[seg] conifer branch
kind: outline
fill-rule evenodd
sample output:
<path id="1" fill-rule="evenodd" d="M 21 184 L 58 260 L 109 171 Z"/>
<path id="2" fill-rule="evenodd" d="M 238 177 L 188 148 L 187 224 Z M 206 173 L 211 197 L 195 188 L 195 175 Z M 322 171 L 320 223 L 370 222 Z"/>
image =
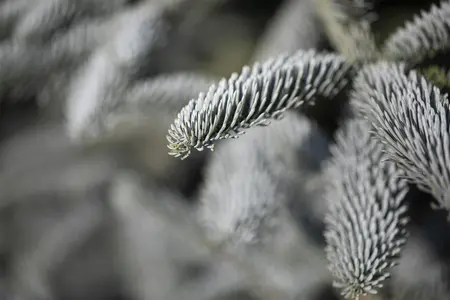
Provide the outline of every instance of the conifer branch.
<path id="1" fill-rule="evenodd" d="M 374 127 L 375 136 L 386 145 L 388 156 L 405 171 L 407 177 L 425 191 L 431 193 L 437 200 L 440 207 L 450 208 L 450 107 L 448 96 L 443 93 L 415 71 L 407 73 L 404 66 L 380 62 L 380 63 L 366 67 L 355 80 L 355 97 L 354 106 Z"/>
<path id="2" fill-rule="evenodd" d="M 304 105 L 313 105 L 318 96 L 330 99 L 346 86 L 353 72 L 353 68 L 342 56 L 331 54 L 319 54 L 312 50 L 306 52 L 300 51 L 291 56 L 282 56 L 269 60 L 262 64 L 257 63 L 252 67 L 245 66 L 240 74 L 235 73 L 228 79 L 222 79 L 218 84 L 211 86 L 207 93 L 202 93 L 181 110 L 170 129 L 168 137 L 170 154 L 183 159 L 189 155 L 192 148 L 199 150 L 206 148 L 213 149 L 213 142 L 221 139 L 236 138 L 247 128 L 266 125 L 273 119 L 279 119 L 286 110 L 300 107 Z"/>
<path id="3" fill-rule="evenodd" d="M 407 209 L 403 199 L 408 190 L 406 181 L 400 178 L 403 173 L 391 162 L 386 161 L 383 145 L 372 139 L 370 131 L 370 125 L 364 120 L 350 119 L 337 134 L 336 144 L 331 150 L 333 157 L 329 163 L 328 172 L 330 179 L 330 186 L 326 197 L 329 201 L 330 211 L 325 219 L 326 225 L 325 237 L 327 242 L 326 252 L 329 263 L 330 270 L 334 276 L 334 286 L 342 289 L 342 293 L 346 298 L 358 299 L 362 296 L 376 294 L 390 275 L 390 269 L 397 264 L 399 256 L 407 236 L 405 226 L 408 220 L 406 215 Z"/>
<path id="4" fill-rule="evenodd" d="M 438 52 L 448 51 L 450 48 L 450 1 L 441 1 L 440 6 L 433 4 L 429 11 L 424 11 L 419 15 L 415 16 L 413 20 L 408 22 L 389 37 L 384 46 L 383 53 L 384 57 L 390 60 L 404 62 L 409 68 L 413 67 L 421 62 L 425 59 L 434 55 Z"/>

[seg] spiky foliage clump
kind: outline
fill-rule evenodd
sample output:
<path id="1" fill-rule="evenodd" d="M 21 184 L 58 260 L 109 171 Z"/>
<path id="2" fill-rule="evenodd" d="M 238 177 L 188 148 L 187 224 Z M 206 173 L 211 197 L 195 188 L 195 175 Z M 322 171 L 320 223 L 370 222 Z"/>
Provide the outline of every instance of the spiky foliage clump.
<path id="1" fill-rule="evenodd" d="M 427 63 L 428 60 L 432 60 L 439 56 L 447 53 L 450 49 L 450 1 L 443 1 L 439 5 L 433 4 L 428 11 L 422 11 L 420 15 L 416 15 L 413 20 L 408 22 L 401 28 L 395 31 L 385 42 L 382 51 L 385 59 L 404 63 L 408 69 L 416 69 L 429 80 L 438 86 L 443 88 L 449 86 L 448 73 L 448 68 L 436 63 Z"/>
<path id="2" fill-rule="evenodd" d="M 257 63 L 251 68 L 247 66 L 243 68 L 241 74 L 234 73 L 229 79 L 223 79 L 216 85 L 211 86 L 207 93 L 202 93 L 181 110 L 170 129 L 168 137 L 170 153 L 176 157 L 187 158 L 192 148 L 202 151 L 205 148 L 213 149 L 213 142 L 222 139 L 237 137 L 246 128 L 268 124 L 271 119 L 279 119 L 286 110 L 300 107 L 305 104 L 313 105 L 317 97 L 331 98 L 344 88 L 353 74 L 353 68 L 343 57 L 333 54 L 318 53 L 311 51 L 300 51 L 290 56 L 285 55 L 271 59 L 262 64 Z"/>
<path id="3" fill-rule="evenodd" d="M 380 63 L 366 67 L 357 78 L 355 82 L 355 91 L 359 99 L 353 103 L 360 113 L 366 117 L 373 125 L 378 140 L 385 144 L 388 157 L 395 161 L 405 172 L 407 177 L 421 188 L 435 197 L 439 206 L 449 208 L 450 204 L 449 190 L 450 186 L 450 107 L 448 96 L 443 93 L 415 71 L 406 72 L 404 67 L 387 63 Z"/>
<path id="4" fill-rule="evenodd" d="M 445 51 L 450 49 L 450 1 L 444 1 L 438 6 L 433 4 L 429 11 L 424 11 L 419 15 L 415 16 L 414 20 L 405 24 L 404 27 L 399 29 L 389 37 L 384 46 L 383 52 L 385 57 L 392 60 L 405 62 L 408 66 L 413 67 L 418 63 L 438 52 Z"/>
<path id="5" fill-rule="evenodd" d="M 327 145 L 319 131 L 310 120 L 293 112 L 287 112 L 285 118 L 267 127 L 252 128 L 243 136 L 237 140 L 226 140 L 218 146 L 205 172 L 205 179 L 200 194 L 197 215 L 209 241 L 235 256 L 244 256 L 243 260 L 252 264 L 259 277 L 263 275 L 265 288 L 281 290 L 291 296 L 280 298 L 280 294 L 271 299 L 294 299 L 293 295 L 313 294 L 313 288 L 304 290 L 305 279 L 308 282 L 318 280 L 315 270 L 329 276 L 324 264 L 323 251 L 311 243 L 310 237 L 321 233 L 309 231 L 310 227 L 305 226 L 301 228 L 296 222 L 297 214 L 288 212 L 288 201 L 299 201 L 297 208 L 302 207 L 304 214 L 318 215 L 314 210 L 321 199 L 315 195 L 307 192 L 305 187 L 310 179 L 312 165 L 319 161 Z M 254 258 L 266 254 L 270 257 L 270 264 Z M 302 278 L 308 272 L 308 279 Z M 304 269 L 306 263 L 310 268 Z"/>
<path id="6" fill-rule="evenodd" d="M 296 219 L 302 217 L 311 220 L 322 217 L 318 212 L 321 208 L 322 202 L 318 195 L 308 190 L 307 186 L 314 174 L 318 173 L 318 166 L 327 154 L 327 140 L 315 124 L 303 116 L 299 116 L 293 112 L 287 112 L 285 118 L 266 128 L 252 128 L 238 140 L 228 140 L 220 145 L 212 158 L 206 172 L 205 184 L 200 197 L 199 217 L 214 240 L 228 243 L 263 246 L 269 244 L 282 248 L 282 243 L 274 238 L 280 235 L 280 230 L 286 236 L 287 229 L 283 226 L 288 219 L 285 208 L 290 206 L 299 211 L 292 212 Z M 314 231 L 306 234 L 316 238 Z"/>
<path id="7" fill-rule="evenodd" d="M 208 184 L 202 194 L 200 216 L 210 238 L 218 243 L 240 245 L 256 245 L 260 246 L 270 241 L 276 228 L 277 220 L 284 203 L 276 183 L 262 164 L 258 164 L 257 160 L 248 160 L 237 166 L 237 162 L 227 160 L 223 156 L 229 156 L 225 153 L 216 153 L 219 155 L 210 167 L 208 174 Z"/>
<path id="8" fill-rule="evenodd" d="M 361 295 L 376 294 L 390 275 L 390 269 L 395 266 L 403 245 L 405 244 L 407 234 L 405 228 L 408 220 L 406 215 L 407 207 L 403 200 L 408 188 L 405 180 L 399 178 L 403 173 L 391 162 L 387 162 L 383 150 L 383 146 L 372 139 L 369 126 L 365 120 L 350 119 L 337 134 L 337 143 L 331 150 L 333 157 L 330 162 L 328 170 L 330 177 L 330 185 L 326 197 L 329 201 L 330 211 L 325 219 L 326 223 L 325 235 L 327 243 L 326 251 L 330 269 L 334 277 L 334 285 L 342 289 L 342 293 L 346 298 L 359 299 Z"/>
<path id="9" fill-rule="evenodd" d="M 225 169 L 231 172 L 233 162 L 239 166 L 244 161 L 251 160 L 256 161 L 257 165 L 270 173 L 272 185 L 277 185 L 277 199 L 284 199 L 301 231 L 306 233 L 307 237 L 322 246 L 323 240 L 322 232 L 324 215 L 327 210 L 327 204 L 321 197 L 324 190 L 321 163 L 329 156 L 329 140 L 319 126 L 313 121 L 294 111 L 288 111 L 283 119 L 265 127 L 252 128 L 243 136 L 236 140 L 226 141 L 220 145 L 219 152 L 228 151 L 228 156 L 221 155 Z M 248 177 L 252 177 L 255 172 L 248 170 Z M 214 153 L 213 158 L 219 157 L 219 153 Z M 212 174 L 209 178 L 215 178 Z M 230 192 L 223 192 L 224 195 Z"/>
<path id="10" fill-rule="evenodd" d="M 376 8 L 381 1 L 369 0 L 360 1 L 340 0 L 319 0 L 317 3 L 318 13 L 321 17 L 329 39 L 338 51 L 353 61 L 360 63 L 364 63 L 383 60 L 402 62 L 410 69 L 417 67 L 428 59 L 433 58 L 438 54 L 444 53 L 450 49 L 450 1 L 442 1 L 440 5 L 432 4 L 430 9 L 414 16 L 413 21 L 408 21 L 401 27 L 396 29 L 382 42 L 375 38 L 372 22 L 378 18 Z M 438 78 L 444 77 L 446 73 L 443 69 Z"/>

